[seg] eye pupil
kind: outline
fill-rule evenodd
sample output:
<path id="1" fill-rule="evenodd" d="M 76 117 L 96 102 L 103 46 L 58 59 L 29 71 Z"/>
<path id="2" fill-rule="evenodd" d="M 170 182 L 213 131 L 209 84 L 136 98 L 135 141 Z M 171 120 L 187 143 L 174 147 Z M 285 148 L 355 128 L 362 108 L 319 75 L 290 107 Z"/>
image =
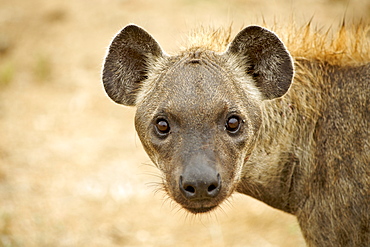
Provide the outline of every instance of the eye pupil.
<path id="1" fill-rule="evenodd" d="M 158 121 L 157 119 L 156 126 L 157 130 L 162 134 L 166 134 L 167 133 L 171 130 L 170 129 L 169 125 L 167 121 L 163 119 L 159 119 Z"/>
<path id="2" fill-rule="evenodd" d="M 231 117 L 227 120 L 226 127 L 227 130 L 232 132 L 236 132 L 239 128 L 240 124 L 240 119 L 237 117 L 233 116 Z"/>

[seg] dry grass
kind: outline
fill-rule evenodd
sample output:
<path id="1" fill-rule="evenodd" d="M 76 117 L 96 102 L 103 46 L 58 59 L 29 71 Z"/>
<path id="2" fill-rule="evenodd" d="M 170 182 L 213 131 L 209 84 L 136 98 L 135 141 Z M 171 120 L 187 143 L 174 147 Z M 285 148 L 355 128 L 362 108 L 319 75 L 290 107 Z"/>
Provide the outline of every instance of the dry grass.
<path id="1" fill-rule="evenodd" d="M 172 52 L 181 42 L 181 35 L 199 25 L 228 26 L 232 21 L 235 29 L 246 25 L 265 22 L 273 24 L 274 20 L 288 21 L 294 11 L 297 25 L 305 23 L 313 14 L 315 22 L 328 26 L 338 23 L 346 12 L 348 17 L 361 15 L 369 16 L 370 4 L 366 0 L 340 1 L 326 0 L 308 1 L 245 1 L 241 0 L 225 1 L 203 1 L 187 0 L 173 1 L 93 0 L 89 1 L 1 0 L 0 5 L 0 241 L 0 246 L 186 246 L 303 246 L 303 241 L 295 218 L 270 208 L 248 197 L 237 195 L 219 211 L 202 217 L 187 215 L 174 204 L 165 200 L 162 193 L 153 194 L 152 182 L 158 182 L 158 171 L 150 163 L 142 148 L 133 128 L 134 109 L 124 108 L 113 104 L 104 93 L 100 80 L 101 65 L 107 47 L 114 34 L 126 24 L 133 22 L 143 26 L 156 37 L 166 51 Z"/>

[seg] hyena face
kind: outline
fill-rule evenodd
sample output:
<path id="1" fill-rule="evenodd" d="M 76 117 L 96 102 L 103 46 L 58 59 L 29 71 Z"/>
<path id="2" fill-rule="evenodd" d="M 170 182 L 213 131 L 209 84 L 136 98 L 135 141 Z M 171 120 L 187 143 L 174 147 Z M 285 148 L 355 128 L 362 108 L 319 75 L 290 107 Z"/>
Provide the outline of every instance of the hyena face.
<path id="1" fill-rule="evenodd" d="M 168 56 L 164 54 L 158 44 L 148 33 L 136 26 L 127 26 L 113 40 L 104 66 L 103 77 L 104 86 L 109 96 L 118 103 L 137 106 L 135 121 L 136 130 L 145 149 L 151 159 L 163 173 L 165 190 L 177 202 L 190 212 L 195 213 L 207 212 L 216 207 L 234 191 L 239 181 L 243 165 L 252 152 L 261 122 L 260 103 L 264 100 L 281 96 L 288 90 L 293 72 L 291 59 L 280 40 L 272 33 L 260 27 L 249 27 L 240 32 L 224 53 L 218 53 L 202 48 L 189 50 L 177 56 Z"/>
<path id="2" fill-rule="evenodd" d="M 260 123 L 258 99 L 252 92 L 242 92 L 237 82 L 226 66 L 227 59 L 211 52 L 191 52 L 171 59 L 165 70 L 160 73 L 153 73 L 158 76 L 150 79 L 155 85 L 155 89 L 145 93 L 137 104 L 137 111 L 135 121 L 136 129 L 147 152 L 153 161 L 165 175 L 164 183 L 166 190 L 173 199 L 190 211 L 195 213 L 209 211 L 230 195 L 238 181 L 243 163 L 250 153 Z M 240 94 L 244 97 L 234 97 Z"/>

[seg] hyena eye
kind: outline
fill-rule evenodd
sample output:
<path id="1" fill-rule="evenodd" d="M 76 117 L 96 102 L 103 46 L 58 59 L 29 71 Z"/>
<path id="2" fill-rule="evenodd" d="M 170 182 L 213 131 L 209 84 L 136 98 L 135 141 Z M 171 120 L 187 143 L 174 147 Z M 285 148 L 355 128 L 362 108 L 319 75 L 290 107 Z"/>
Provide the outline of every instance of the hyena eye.
<path id="1" fill-rule="evenodd" d="M 242 123 L 242 120 L 237 116 L 232 116 L 228 118 L 226 122 L 226 130 L 227 130 L 232 133 L 237 133 L 235 132 L 239 131 L 241 123 Z"/>
<path id="2" fill-rule="evenodd" d="M 169 122 L 168 124 L 167 120 L 163 119 L 158 119 L 156 122 L 155 126 L 157 131 L 160 135 L 164 135 L 169 133 L 170 129 Z"/>

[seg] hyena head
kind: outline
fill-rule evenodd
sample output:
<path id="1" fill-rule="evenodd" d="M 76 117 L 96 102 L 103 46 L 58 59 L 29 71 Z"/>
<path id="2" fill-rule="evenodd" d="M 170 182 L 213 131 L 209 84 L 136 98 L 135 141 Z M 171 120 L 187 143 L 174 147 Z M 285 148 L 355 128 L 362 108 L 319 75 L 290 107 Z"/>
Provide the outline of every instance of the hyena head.
<path id="1" fill-rule="evenodd" d="M 243 165 L 253 150 L 261 121 L 260 102 L 282 96 L 287 91 L 291 83 L 293 72 L 292 61 L 283 44 L 275 34 L 263 28 L 256 26 L 248 27 L 241 31 L 222 53 L 209 50 L 205 47 L 194 47 L 174 56 L 166 55 L 152 36 L 138 26 L 128 25 L 112 41 L 105 62 L 103 72 L 103 81 L 106 92 L 114 102 L 130 106 L 137 105 L 135 127 L 145 149 L 151 159 L 163 174 L 163 182 L 166 192 L 184 208 L 193 213 L 207 212 L 215 208 L 234 191 L 240 179 Z"/>

